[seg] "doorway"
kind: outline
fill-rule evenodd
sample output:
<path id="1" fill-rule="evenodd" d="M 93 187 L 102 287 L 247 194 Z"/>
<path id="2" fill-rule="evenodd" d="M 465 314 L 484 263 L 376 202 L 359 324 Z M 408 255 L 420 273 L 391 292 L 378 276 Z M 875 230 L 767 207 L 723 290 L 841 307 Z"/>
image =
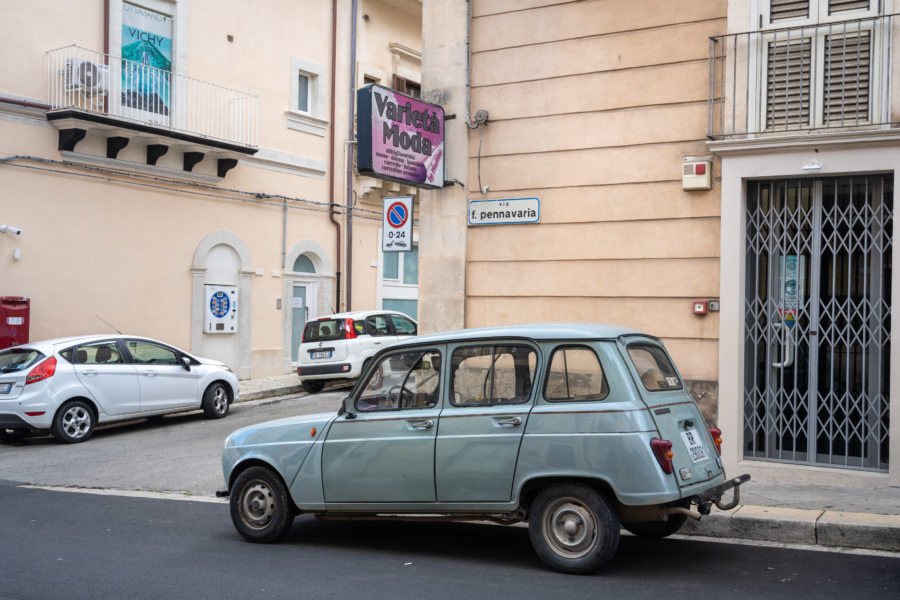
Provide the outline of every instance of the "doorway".
<path id="1" fill-rule="evenodd" d="M 873 175 L 835 178 L 753 181 L 747 183 L 746 238 L 744 405 L 744 457 L 761 460 L 886 471 L 889 464 L 889 388 L 893 177 Z"/>

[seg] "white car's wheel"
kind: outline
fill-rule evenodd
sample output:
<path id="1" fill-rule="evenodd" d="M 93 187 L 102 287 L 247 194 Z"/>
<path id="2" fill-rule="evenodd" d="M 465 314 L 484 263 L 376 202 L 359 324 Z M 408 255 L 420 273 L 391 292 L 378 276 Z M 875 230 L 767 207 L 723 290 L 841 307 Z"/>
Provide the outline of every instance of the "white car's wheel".
<path id="1" fill-rule="evenodd" d="M 78 400 L 73 400 L 66 403 L 59 409 L 54 417 L 51 429 L 54 438 L 63 443 L 82 443 L 91 437 L 95 422 L 93 411 L 85 402 Z"/>
<path id="2" fill-rule="evenodd" d="M 202 408 L 206 417 L 216 419 L 224 417 L 228 412 L 230 403 L 227 391 L 224 384 L 220 383 L 215 383 L 208 387 L 204 394 L 202 401 Z"/>

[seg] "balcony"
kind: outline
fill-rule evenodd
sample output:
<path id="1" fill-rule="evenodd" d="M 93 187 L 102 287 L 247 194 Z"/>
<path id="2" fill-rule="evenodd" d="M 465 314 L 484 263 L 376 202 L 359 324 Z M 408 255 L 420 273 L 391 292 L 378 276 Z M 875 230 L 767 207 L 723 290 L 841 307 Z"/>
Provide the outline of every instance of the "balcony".
<path id="1" fill-rule="evenodd" d="M 72 45 L 47 52 L 48 105 L 47 119 L 59 129 L 59 150 L 70 159 L 90 160 L 90 154 L 75 151 L 76 145 L 87 138 L 86 147 L 105 147 L 105 161 L 116 161 L 116 166 L 152 170 L 171 147 L 176 149 L 163 162 L 172 163 L 172 155 L 178 156 L 177 170 L 186 173 L 209 173 L 199 179 L 222 179 L 240 158 L 257 152 L 258 96 L 195 79 L 145 64 L 152 56 L 139 63 Z M 129 155 L 134 158 L 135 146 L 140 147 L 140 162 L 116 160 L 120 152 L 132 142 Z M 211 157 L 199 169 L 194 168 L 207 157 Z"/>
<path id="2" fill-rule="evenodd" d="M 823 24 L 769 29 L 710 37 L 709 49 L 708 137 L 713 140 L 726 140 L 794 136 L 832 132 L 888 129 L 897 123 L 891 119 L 890 96 L 892 14 Z"/>

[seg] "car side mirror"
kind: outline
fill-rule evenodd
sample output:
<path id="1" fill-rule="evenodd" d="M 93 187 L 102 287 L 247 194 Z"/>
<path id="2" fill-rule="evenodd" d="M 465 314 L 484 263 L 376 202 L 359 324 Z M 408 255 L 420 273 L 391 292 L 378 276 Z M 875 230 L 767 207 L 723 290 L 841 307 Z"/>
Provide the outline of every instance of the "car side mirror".
<path id="1" fill-rule="evenodd" d="M 185 370 L 190 371 L 191 369 L 191 360 L 189 357 L 182 355 L 181 358 L 182 365 Z"/>
<path id="2" fill-rule="evenodd" d="M 354 419 L 356 418 L 356 414 L 354 410 L 352 395 L 349 395 L 343 399 L 342 404 L 338 412 L 338 416 L 341 416 L 342 414 L 346 414 L 348 420 Z"/>

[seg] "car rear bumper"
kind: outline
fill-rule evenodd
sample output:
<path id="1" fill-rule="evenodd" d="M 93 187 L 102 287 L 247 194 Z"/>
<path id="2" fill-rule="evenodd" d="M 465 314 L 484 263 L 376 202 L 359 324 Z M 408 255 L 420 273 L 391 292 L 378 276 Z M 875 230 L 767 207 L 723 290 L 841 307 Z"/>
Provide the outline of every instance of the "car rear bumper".
<path id="1" fill-rule="evenodd" d="M 36 427 L 26 421 L 18 415 L 12 414 L 4 414 L 0 413 L 0 429 L 20 429 L 18 428 L 32 429 Z"/>
<path id="2" fill-rule="evenodd" d="M 340 377 L 355 377 L 359 373 L 354 373 L 351 363 L 333 363 L 335 364 L 312 365 L 301 365 L 297 367 L 297 375 L 302 379 L 316 379 Z"/>

